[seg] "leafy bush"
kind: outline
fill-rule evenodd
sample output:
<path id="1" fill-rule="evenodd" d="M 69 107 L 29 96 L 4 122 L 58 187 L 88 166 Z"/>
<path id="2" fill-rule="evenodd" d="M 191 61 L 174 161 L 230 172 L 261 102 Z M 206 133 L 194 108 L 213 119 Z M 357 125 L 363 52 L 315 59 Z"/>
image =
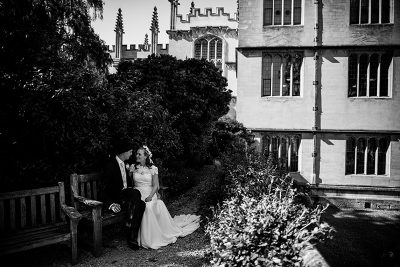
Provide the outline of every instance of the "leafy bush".
<path id="1" fill-rule="evenodd" d="M 245 196 L 241 200 L 236 196 L 224 201 L 221 207 L 216 210 L 213 220 L 207 225 L 206 232 L 211 236 L 212 263 L 221 266 L 248 266 L 248 264 L 257 266 L 300 266 L 302 252 L 313 243 L 320 241 L 328 234 L 330 230 L 327 224 L 319 222 L 319 216 L 323 210 L 319 207 L 311 210 L 302 205 L 294 204 L 293 200 L 294 192 L 284 194 L 280 191 L 276 191 L 275 194 L 265 194 L 258 199 Z"/>
<path id="2" fill-rule="evenodd" d="M 190 165 L 194 167 L 199 167 L 207 156 L 207 149 L 209 141 L 210 131 L 213 123 L 228 112 L 231 95 L 230 91 L 226 89 L 227 83 L 226 78 L 222 76 L 220 71 L 211 63 L 205 60 L 190 59 L 180 60 L 168 55 L 162 55 L 158 56 L 152 55 L 145 59 L 138 59 L 133 62 L 126 61 L 119 64 L 117 74 L 112 79 L 120 86 L 128 88 L 133 91 L 140 91 L 147 90 L 160 99 L 159 104 L 168 112 L 173 129 L 175 129 L 179 135 L 179 139 L 183 149 L 178 159 L 184 160 Z"/>
<path id="3" fill-rule="evenodd" d="M 245 151 L 245 147 L 246 147 L 252 143 L 250 131 L 245 128 L 241 123 L 234 120 L 228 117 L 222 117 L 216 122 L 214 124 L 211 135 L 212 138 L 209 149 L 211 155 L 216 158 L 221 157 L 227 153 L 231 154 L 232 152 L 239 151 Z"/>
<path id="4" fill-rule="evenodd" d="M 224 167 L 225 175 L 225 194 L 227 198 L 215 209 L 213 217 L 206 226 L 206 231 L 211 240 L 211 263 L 220 266 L 301 266 L 303 252 L 313 244 L 320 241 L 329 236 L 331 229 L 327 224 L 320 222 L 320 216 L 324 210 L 321 206 L 311 207 L 304 199 L 304 193 L 298 194 L 291 178 L 282 174 L 272 163 L 272 158 L 266 159 L 262 156 L 248 151 L 240 158 L 239 154 L 226 155 Z"/>

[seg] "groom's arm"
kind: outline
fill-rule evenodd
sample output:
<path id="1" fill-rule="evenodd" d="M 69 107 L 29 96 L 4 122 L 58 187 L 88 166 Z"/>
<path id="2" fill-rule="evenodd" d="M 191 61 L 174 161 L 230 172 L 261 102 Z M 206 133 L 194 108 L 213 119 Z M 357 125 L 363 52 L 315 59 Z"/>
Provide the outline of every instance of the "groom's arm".
<path id="1" fill-rule="evenodd" d="M 121 193 L 119 189 L 118 188 L 118 180 L 117 182 L 118 177 L 114 177 L 116 176 L 115 170 L 113 170 L 113 166 L 112 162 L 109 162 L 106 166 L 105 170 L 104 171 L 104 176 L 103 199 L 103 207 L 106 209 L 110 209 L 112 204 L 116 204 L 120 205 L 120 197 L 121 199 L 120 193 Z M 114 207 L 113 211 L 115 212 L 119 212 Z M 120 207 L 117 208 L 120 210 Z"/>

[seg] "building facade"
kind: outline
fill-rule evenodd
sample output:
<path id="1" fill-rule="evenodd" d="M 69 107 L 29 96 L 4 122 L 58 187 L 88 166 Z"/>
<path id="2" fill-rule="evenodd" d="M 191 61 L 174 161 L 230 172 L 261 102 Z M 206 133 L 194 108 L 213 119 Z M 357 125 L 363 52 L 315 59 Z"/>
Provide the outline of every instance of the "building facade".
<path id="1" fill-rule="evenodd" d="M 118 8 L 118 10 L 115 28 L 114 30 L 116 39 L 115 44 L 110 46 L 108 51 L 113 61 L 113 62 L 109 67 L 109 73 L 115 73 L 118 65 L 121 60 L 134 60 L 138 58 L 146 58 L 152 54 L 168 54 L 168 44 L 164 45 L 158 43 L 158 35 L 159 31 L 158 22 L 158 14 L 157 9 L 155 6 L 154 9 L 150 28 L 151 34 L 151 43 L 149 44 L 148 34 L 145 35 L 143 44 L 135 45 L 136 44 L 130 45 L 124 45 L 123 42 L 124 29 L 123 22 L 122 10 Z"/>
<path id="2" fill-rule="evenodd" d="M 400 173 L 400 2 L 391 0 L 239 0 L 239 45 L 237 52 L 238 75 L 237 119 L 255 133 L 258 149 L 278 156 L 296 179 L 311 184 L 315 194 L 346 205 L 361 207 L 399 207 Z"/>
<path id="3" fill-rule="evenodd" d="M 222 75 L 227 78 L 228 85 L 228 89 L 232 91 L 233 98 L 230 105 L 230 109 L 227 116 L 236 119 L 236 112 L 235 108 L 236 104 L 237 88 L 236 65 L 236 49 L 238 45 L 238 22 L 237 13 L 233 14 L 225 13 L 223 7 L 218 7 L 214 13 L 212 8 L 206 8 L 203 13 L 199 8 L 195 8 L 194 3 L 192 1 L 190 13 L 185 16 L 178 14 L 179 0 L 167 0 L 171 3 L 170 16 L 170 28 L 167 32 L 169 39 L 169 44 L 163 45 L 158 43 L 158 33 L 159 33 L 157 8 L 155 7 L 153 13 L 152 22 L 150 27 L 151 35 L 151 44 L 146 34 L 143 44 L 126 46 L 128 45 L 123 45 L 123 22 L 121 9 L 118 10 L 115 29 L 116 37 L 116 43 L 108 50 L 114 62 L 109 69 L 110 73 L 115 73 L 118 65 L 121 60 L 134 60 L 138 58 L 146 58 L 152 54 L 168 54 L 182 60 L 189 58 L 205 59 L 212 62 L 222 71 Z"/>

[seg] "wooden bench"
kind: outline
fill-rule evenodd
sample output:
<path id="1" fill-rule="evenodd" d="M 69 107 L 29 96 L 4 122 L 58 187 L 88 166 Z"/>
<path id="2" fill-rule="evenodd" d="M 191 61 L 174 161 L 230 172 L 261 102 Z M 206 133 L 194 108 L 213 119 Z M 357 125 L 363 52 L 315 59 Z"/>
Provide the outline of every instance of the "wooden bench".
<path id="1" fill-rule="evenodd" d="M 123 221 L 127 213 L 123 212 L 115 214 L 110 211 L 103 212 L 102 207 L 103 203 L 99 201 L 101 193 L 102 181 L 103 177 L 101 173 L 79 174 L 74 173 L 70 175 L 71 195 L 71 203 L 73 203 L 76 209 L 79 210 L 83 217 L 82 224 L 87 227 L 92 228 L 92 235 L 93 255 L 97 257 L 101 255 L 102 251 L 102 230 L 103 226 L 111 225 Z"/>
<path id="2" fill-rule="evenodd" d="M 106 211 L 102 210 L 101 193 L 103 185 L 102 184 L 103 177 L 101 173 L 77 174 L 75 173 L 70 175 L 71 195 L 71 203 L 74 203 L 75 208 L 82 214 L 83 219 L 81 224 L 92 229 L 92 252 L 95 257 L 101 256 L 102 250 L 102 228 L 105 226 L 116 224 L 124 221 L 126 217 L 126 212 L 123 211 L 116 214 L 110 211 Z M 160 191 L 161 199 L 164 199 L 166 187 L 160 185 Z"/>
<path id="3" fill-rule="evenodd" d="M 72 264 L 77 264 L 77 228 L 81 215 L 73 208 L 65 205 L 65 196 L 64 185 L 61 181 L 57 186 L 29 190 L 0 193 L 0 255 L 8 254 L 66 241 L 70 240 L 71 244 L 72 258 Z"/>

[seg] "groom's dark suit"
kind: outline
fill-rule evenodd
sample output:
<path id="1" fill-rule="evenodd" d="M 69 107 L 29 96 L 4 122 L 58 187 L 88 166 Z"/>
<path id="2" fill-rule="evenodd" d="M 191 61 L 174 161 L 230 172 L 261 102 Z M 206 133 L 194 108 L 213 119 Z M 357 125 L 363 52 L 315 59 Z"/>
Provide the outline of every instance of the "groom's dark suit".
<path id="1" fill-rule="evenodd" d="M 104 173 L 104 209 L 108 210 L 111 204 L 115 203 L 120 204 L 122 209 L 127 211 L 128 215 L 127 221 L 129 226 L 127 235 L 128 239 L 128 242 L 136 243 L 138 233 L 145 208 L 146 204 L 141 199 L 141 195 L 138 190 L 133 188 L 133 181 L 131 176 L 130 178 L 127 171 L 126 176 L 127 187 L 125 190 L 123 184 L 123 179 L 117 158 L 110 159 L 105 168 Z"/>

